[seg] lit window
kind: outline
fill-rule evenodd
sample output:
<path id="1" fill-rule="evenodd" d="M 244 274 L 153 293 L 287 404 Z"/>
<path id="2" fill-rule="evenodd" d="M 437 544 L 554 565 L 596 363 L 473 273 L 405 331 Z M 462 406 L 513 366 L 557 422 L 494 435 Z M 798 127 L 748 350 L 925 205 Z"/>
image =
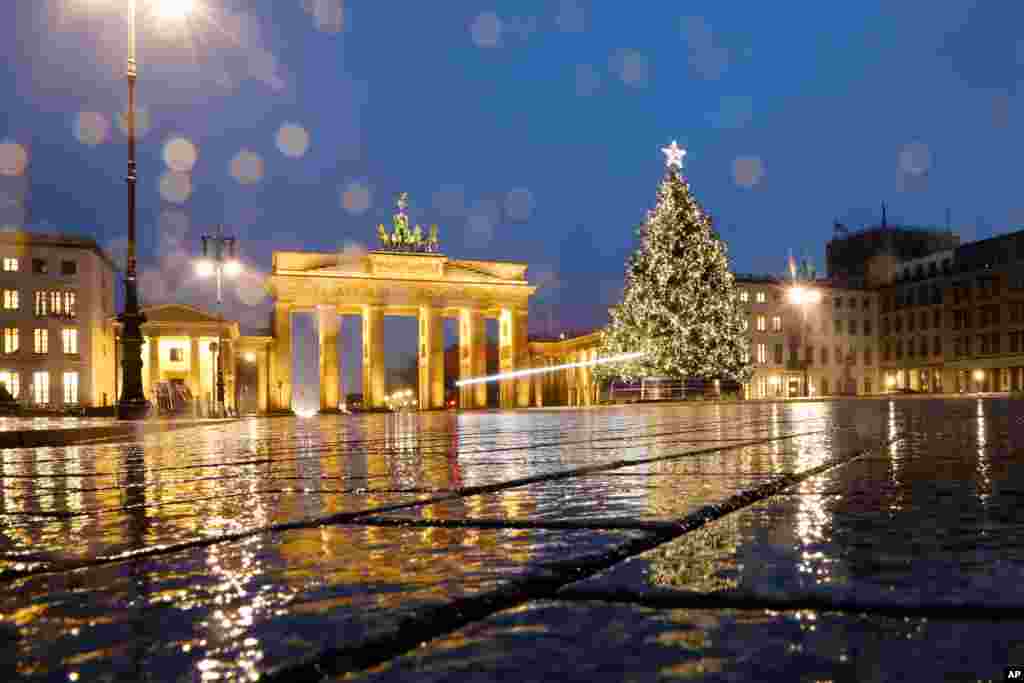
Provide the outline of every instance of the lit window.
<path id="1" fill-rule="evenodd" d="M 739 300 L 743 303 L 747 303 L 749 300 L 749 293 L 746 291 L 741 291 L 739 295 Z"/>
<path id="2" fill-rule="evenodd" d="M 59 315 L 63 312 L 62 297 L 62 293 L 58 291 L 52 291 L 49 293 L 50 303 L 50 310 L 51 314 Z"/>
<path id="3" fill-rule="evenodd" d="M 16 290 L 3 290 L 3 308 L 7 310 L 17 310 L 19 307 L 19 292 Z"/>
<path id="4" fill-rule="evenodd" d="M 782 329 L 782 323 L 781 316 L 772 316 L 772 332 L 780 332 Z"/>
<path id="5" fill-rule="evenodd" d="M 756 330 L 760 332 L 766 331 L 766 317 L 762 315 L 758 315 L 756 319 Z"/>
<path id="6" fill-rule="evenodd" d="M 19 263 L 17 258 L 11 257 L 3 257 L 3 272 L 18 272 L 19 268 Z"/>
<path id="7" fill-rule="evenodd" d="M 37 371 L 33 373 L 32 386 L 32 399 L 35 404 L 40 405 L 44 405 L 49 404 L 49 382 L 50 384 L 49 372 L 45 371 Z"/>
<path id="8" fill-rule="evenodd" d="M 76 317 L 76 293 L 73 291 L 65 291 L 63 294 L 63 314 L 69 317 Z"/>
<path id="9" fill-rule="evenodd" d="M 65 372 L 63 375 L 63 398 L 64 404 L 78 404 L 78 388 L 79 372 Z"/>
<path id="10" fill-rule="evenodd" d="M 757 303 L 766 303 L 766 294 L 762 291 L 758 291 L 755 295 L 755 299 Z"/>
<path id="11" fill-rule="evenodd" d="M 61 262 L 61 274 L 66 276 L 73 275 L 77 274 L 77 263 L 74 261 L 65 260 Z"/>
<path id="12" fill-rule="evenodd" d="M 183 362 L 183 348 L 171 348 L 169 351 L 169 358 L 171 362 Z"/>
<path id="13" fill-rule="evenodd" d="M 37 291 L 35 294 L 35 316 L 40 317 L 48 315 L 49 309 L 47 292 L 43 291 Z"/>
<path id="14" fill-rule="evenodd" d="M 63 352 L 66 354 L 78 354 L 78 330 L 74 328 L 66 328 L 62 330 L 62 340 Z"/>
<path id="15" fill-rule="evenodd" d="M 38 328 L 34 330 L 34 353 L 39 354 L 44 354 L 48 353 L 48 330 Z"/>
<path id="16" fill-rule="evenodd" d="M 4 353 L 16 353 L 19 349 L 19 332 L 18 328 L 4 328 L 3 339 L 3 347 Z"/>
<path id="17" fill-rule="evenodd" d="M 757 363 L 762 364 L 767 363 L 767 345 L 764 343 L 758 343 L 756 349 L 756 353 Z"/>
<path id="18" fill-rule="evenodd" d="M 18 371 L 0 371 L 0 384 L 4 385 L 13 398 L 18 399 L 20 392 L 20 377 Z"/>

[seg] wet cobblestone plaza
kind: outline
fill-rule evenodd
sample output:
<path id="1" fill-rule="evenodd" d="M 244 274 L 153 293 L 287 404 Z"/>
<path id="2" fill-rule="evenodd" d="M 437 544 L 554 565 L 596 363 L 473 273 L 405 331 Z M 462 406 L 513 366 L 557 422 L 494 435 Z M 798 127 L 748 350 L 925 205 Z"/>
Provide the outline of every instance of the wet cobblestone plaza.
<path id="1" fill-rule="evenodd" d="M 1002 398 L 644 406 L 573 410 L 268 418 L 190 427 L 125 441 L 63 447 L 3 450 L 0 486 L 0 679 L 79 680 L 675 680 L 1002 680 L 1004 667 L 1024 660 L 1024 401 Z"/>

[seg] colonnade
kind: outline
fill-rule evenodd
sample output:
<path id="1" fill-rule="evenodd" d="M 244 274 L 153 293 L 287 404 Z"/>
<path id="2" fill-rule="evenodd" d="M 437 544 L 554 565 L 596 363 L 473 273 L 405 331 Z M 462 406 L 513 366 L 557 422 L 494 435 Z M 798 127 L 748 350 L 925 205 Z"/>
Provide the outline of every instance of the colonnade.
<path id="1" fill-rule="evenodd" d="M 292 313 L 316 313 L 319 353 L 320 407 L 322 411 L 336 410 L 342 398 L 339 390 L 341 370 L 336 350 L 341 314 L 358 314 L 362 319 L 362 357 L 363 405 L 367 407 L 384 407 L 386 393 L 384 339 L 384 315 L 416 316 L 418 320 L 417 350 L 419 379 L 418 406 L 423 409 L 442 408 L 445 401 L 444 350 L 444 318 L 453 316 L 458 322 L 459 379 L 485 376 L 486 372 L 486 319 L 490 316 L 499 320 L 499 372 L 508 372 L 527 367 L 527 315 L 525 311 L 508 308 L 493 310 L 441 307 L 427 305 L 395 307 L 373 304 L 354 306 L 320 305 L 310 309 L 279 301 L 275 305 L 273 325 L 274 342 L 270 375 L 270 403 L 275 410 L 290 410 L 293 402 L 292 361 L 294 352 Z M 530 406 L 530 377 L 500 380 L 500 406 L 505 408 Z M 486 384 L 480 383 L 460 388 L 460 406 L 466 408 L 486 408 Z"/>
<path id="2" fill-rule="evenodd" d="M 536 374 L 532 376 L 533 405 L 537 407 L 550 406 L 590 406 L 599 402 L 599 384 L 594 377 L 593 366 L 564 368 Z M 551 352 L 543 351 L 533 354 L 532 367 L 553 368 L 557 366 L 596 360 L 598 353 L 596 348 L 585 348 L 572 351 Z M 539 347 L 551 345 L 555 343 L 537 343 L 530 346 Z"/>

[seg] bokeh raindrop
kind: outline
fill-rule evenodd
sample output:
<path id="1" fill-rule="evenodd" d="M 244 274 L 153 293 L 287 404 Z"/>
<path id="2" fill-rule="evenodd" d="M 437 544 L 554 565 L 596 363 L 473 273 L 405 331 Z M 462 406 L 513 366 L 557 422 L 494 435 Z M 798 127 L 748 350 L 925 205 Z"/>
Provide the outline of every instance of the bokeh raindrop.
<path id="1" fill-rule="evenodd" d="M 279 150 L 286 156 L 294 158 L 299 158 L 305 155 L 309 147 L 310 141 L 309 133 L 302 126 L 292 123 L 285 123 L 278 131 L 276 138 L 276 143 Z"/>
<path id="2" fill-rule="evenodd" d="M 233 157 L 230 163 L 229 168 L 230 175 L 239 183 L 245 185 L 250 185 L 260 182 L 264 176 L 264 161 L 260 155 L 250 150 L 243 149 Z"/>
<path id="3" fill-rule="evenodd" d="M 28 164 L 28 153 L 25 147 L 19 143 L 8 141 L 0 143 L 0 175 L 9 176 L 21 176 L 24 174 Z"/>
<path id="4" fill-rule="evenodd" d="M 188 139 L 181 137 L 174 137 L 166 142 L 163 149 L 163 157 L 166 164 L 171 170 L 180 173 L 190 173 L 198 160 L 198 151 L 195 145 Z"/>
<path id="5" fill-rule="evenodd" d="M 745 156 L 734 159 L 732 166 L 732 171 L 734 182 L 739 186 L 747 189 L 751 189 L 759 184 L 763 178 L 764 174 L 764 166 L 763 162 L 759 157 L 753 156 Z"/>
<path id="6" fill-rule="evenodd" d="M 192 186 L 190 177 L 188 174 L 171 171 L 167 171 L 160 177 L 159 184 L 160 195 L 166 202 L 180 204 L 186 202 L 192 194 Z"/>
<path id="7" fill-rule="evenodd" d="M 75 137 L 79 142 L 88 146 L 96 146 L 102 144 L 107 140 L 110 130 L 110 123 L 106 116 L 98 112 L 80 112 L 76 117 L 74 127 Z"/>
<path id="8" fill-rule="evenodd" d="M 358 181 L 352 181 L 345 186 L 341 192 L 341 205 L 348 212 L 355 215 L 363 214 L 370 208 L 372 199 L 370 189 L 365 183 Z"/>

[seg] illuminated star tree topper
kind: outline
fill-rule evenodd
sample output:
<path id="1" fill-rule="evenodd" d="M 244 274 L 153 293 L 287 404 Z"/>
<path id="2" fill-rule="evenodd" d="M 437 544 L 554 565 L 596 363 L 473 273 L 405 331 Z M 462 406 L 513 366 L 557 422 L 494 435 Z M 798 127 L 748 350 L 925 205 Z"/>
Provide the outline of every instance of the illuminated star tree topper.
<path id="1" fill-rule="evenodd" d="M 686 150 L 678 146 L 677 142 L 674 139 L 671 144 L 667 147 L 662 148 L 662 152 L 666 155 L 666 166 L 669 168 L 673 168 L 682 169 L 683 158 L 686 156 Z"/>

